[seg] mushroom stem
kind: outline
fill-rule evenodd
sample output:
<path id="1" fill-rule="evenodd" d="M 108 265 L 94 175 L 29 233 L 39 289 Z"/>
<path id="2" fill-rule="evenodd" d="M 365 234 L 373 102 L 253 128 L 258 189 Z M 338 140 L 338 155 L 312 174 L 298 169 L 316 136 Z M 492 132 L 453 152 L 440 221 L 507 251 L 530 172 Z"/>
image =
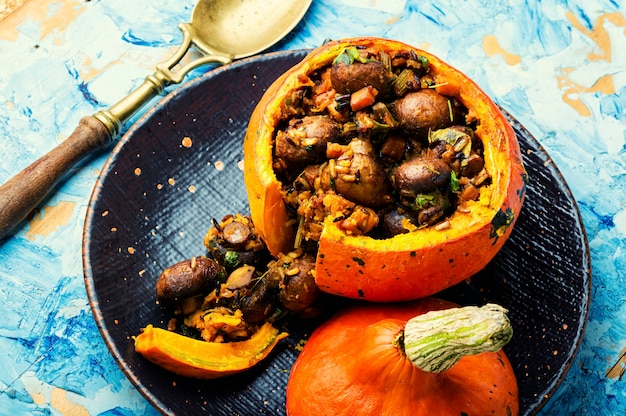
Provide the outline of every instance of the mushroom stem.
<path id="1" fill-rule="evenodd" d="M 487 304 L 481 307 L 470 306 L 434 311 L 412 318 L 405 325 L 403 340 L 404 352 L 414 365 L 425 372 L 440 373 L 450 368 L 464 356 L 488 352 L 494 352 L 499 350 L 510 341 L 513 333 L 506 309 L 496 304 Z"/>

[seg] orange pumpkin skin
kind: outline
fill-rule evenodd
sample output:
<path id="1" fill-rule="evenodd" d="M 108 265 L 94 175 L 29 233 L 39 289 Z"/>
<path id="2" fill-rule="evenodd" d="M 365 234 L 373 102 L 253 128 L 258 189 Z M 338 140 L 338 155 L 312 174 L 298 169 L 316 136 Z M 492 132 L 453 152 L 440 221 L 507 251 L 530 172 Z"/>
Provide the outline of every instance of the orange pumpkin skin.
<path id="1" fill-rule="evenodd" d="M 243 341 L 222 343 L 204 341 L 195 339 L 167 330 L 149 325 L 134 339 L 135 350 L 149 360 L 167 370 L 183 376 L 201 379 L 210 379 L 219 378 L 242 372 L 251 368 L 258 363 L 268 357 L 280 340 L 285 338 L 288 334 L 280 331 L 267 321 L 248 339 Z"/>
<path id="2" fill-rule="evenodd" d="M 469 109 L 469 117 L 477 120 L 478 126 L 475 133 L 483 141 L 485 166 L 492 179 L 492 184 L 481 189 L 479 200 L 466 202 L 448 218 L 446 227 L 428 227 L 385 239 L 346 235 L 331 218 L 327 218 L 319 241 L 316 270 L 316 282 L 322 291 L 341 296 L 380 302 L 410 300 L 431 295 L 460 282 L 481 270 L 496 254 L 509 236 L 523 204 L 527 176 L 521 160 L 520 150 L 514 131 L 494 102 L 472 81 L 460 72 L 429 53 L 396 41 L 376 38 L 359 38 L 330 42 L 314 50 L 300 63 L 285 73 L 270 86 L 252 114 L 244 142 L 244 179 L 249 199 L 251 217 L 272 254 L 293 250 L 295 232 L 280 195 L 281 185 L 272 169 L 272 150 L 274 134 L 286 99 L 309 78 L 302 76 L 327 65 L 347 46 L 376 47 L 388 53 L 412 50 L 428 59 L 432 74 L 443 83 L 437 89 L 443 94 L 454 95 Z"/>
<path id="3" fill-rule="evenodd" d="M 287 389 L 286 407 L 288 416 L 331 415 L 335 416 L 384 415 L 402 416 L 493 415 L 516 416 L 519 412 L 518 386 L 511 365 L 502 350 L 496 353 L 487 352 L 464 357 L 450 369 L 438 374 L 427 373 L 414 366 L 392 343 L 408 319 L 428 311 L 449 308 L 457 305 L 432 298 L 426 298 L 406 305 L 382 304 L 357 306 L 343 311 L 319 327 L 307 342 L 291 371 Z"/>

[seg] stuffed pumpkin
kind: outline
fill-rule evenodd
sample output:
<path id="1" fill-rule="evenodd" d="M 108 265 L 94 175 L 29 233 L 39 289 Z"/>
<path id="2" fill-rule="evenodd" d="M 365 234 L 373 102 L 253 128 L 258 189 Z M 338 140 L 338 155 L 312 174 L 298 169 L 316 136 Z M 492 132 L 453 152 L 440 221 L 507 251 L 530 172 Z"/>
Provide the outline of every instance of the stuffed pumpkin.
<path id="1" fill-rule="evenodd" d="M 329 42 L 312 51 L 303 61 L 282 75 L 267 90 L 251 116 L 244 143 L 244 178 L 249 200 L 251 217 L 273 256 L 301 249 L 315 257 L 315 282 L 321 291 L 340 296 L 383 302 L 415 299 L 434 294 L 477 273 L 494 257 L 509 236 L 523 204 L 526 177 L 515 133 L 495 103 L 468 77 L 431 54 L 398 41 L 376 38 L 356 38 Z"/>

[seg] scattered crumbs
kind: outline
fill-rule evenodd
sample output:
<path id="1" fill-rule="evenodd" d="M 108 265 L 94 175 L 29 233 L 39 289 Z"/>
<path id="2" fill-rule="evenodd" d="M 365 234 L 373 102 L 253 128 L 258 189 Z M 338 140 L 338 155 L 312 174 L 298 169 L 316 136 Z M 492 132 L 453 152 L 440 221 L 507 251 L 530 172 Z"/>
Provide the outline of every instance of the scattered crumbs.
<path id="1" fill-rule="evenodd" d="M 190 137 L 186 136 L 182 138 L 182 146 L 188 148 L 190 148 L 192 145 L 192 140 Z"/>
<path id="2" fill-rule="evenodd" d="M 237 162 L 237 166 L 242 172 L 244 169 L 244 162 L 245 161 L 241 160 Z"/>
<path id="3" fill-rule="evenodd" d="M 161 189 L 163 188 L 163 185 L 160 183 L 159 182 L 156 186 L 156 188 L 160 190 Z"/>
<path id="4" fill-rule="evenodd" d="M 565 324 L 562 326 L 563 330 L 567 330 L 568 328 L 568 324 Z"/>
<path id="5" fill-rule="evenodd" d="M 118 319 L 114 319 L 114 324 L 117 325 L 119 324 L 119 320 Z"/>
<path id="6" fill-rule="evenodd" d="M 185 234 L 184 231 L 180 231 L 179 234 L 179 236 L 184 237 Z"/>
<path id="7" fill-rule="evenodd" d="M 171 186 L 172 186 L 176 183 L 175 182 L 174 178 L 169 178 L 168 180 L 168 184 Z"/>
<path id="8" fill-rule="evenodd" d="M 141 278 L 145 273 L 147 271 L 144 269 L 143 269 L 139 271 L 138 274 Z"/>
<path id="9" fill-rule="evenodd" d="M 218 171 L 222 171 L 224 168 L 224 163 L 222 161 L 219 161 L 215 162 L 215 167 Z"/>
<path id="10" fill-rule="evenodd" d="M 102 217 L 106 217 L 109 213 L 109 211 L 108 210 L 104 211 L 101 215 Z"/>
<path id="11" fill-rule="evenodd" d="M 116 227 L 112 227 L 111 230 L 111 232 L 117 232 L 118 228 Z"/>
<path id="12" fill-rule="evenodd" d="M 128 253 L 133 254 L 135 253 L 135 249 L 132 247 L 128 247 L 127 249 Z"/>
<path id="13" fill-rule="evenodd" d="M 553 353 L 554 356 L 557 356 L 558 355 L 558 351 L 556 350 L 554 350 Z"/>
<path id="14" fill-rule="evenodd" d="M 301 352 L 303 348 L 306 343 L 306 340 L 304 339 L 300 339 L 296 344 L 294 347 L 296 350 Z"/>
<path id="15" fill-rule="evenodd" d="M 190 185 L 188 188 L 188 190 L 190 193 L 194 193 L 196 190 L 195 186 L 194 185 Z"/>
<path id="16" fill-rule="evenodd" d="M 135 168 L 134 172 L 136 176 L 140 176 L 142 172 L 141 173 L 141 168 L 137 167 L 138 168 Z"/>
<path id="17" fill-rule="evenodd" d="M 173 387 L 177 387 L 175 386 L 177 385 L 175 381 L 173 381 L 172 384 Z"/>

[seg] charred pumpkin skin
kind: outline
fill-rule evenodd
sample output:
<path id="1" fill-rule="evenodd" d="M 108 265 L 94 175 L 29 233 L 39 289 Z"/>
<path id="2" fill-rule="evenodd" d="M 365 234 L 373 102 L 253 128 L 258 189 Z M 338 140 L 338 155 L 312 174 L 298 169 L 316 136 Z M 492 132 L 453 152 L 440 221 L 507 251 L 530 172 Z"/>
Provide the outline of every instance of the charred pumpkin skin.
<path id="1" fill-rule="evenodd" d="M 376 38 L 357 38 L 330 42 L 314 50 L 301 62 L 285 73 L 269 87 L 252 115 L 244 142 L 244 179 L 248 194 L 251 216 L 271 253 L 275 255 L 292 250 L 295 234 L 280 194 L 281 185 L 272 169 L 272 154 L 273 138 L 285 100 L 292 91 L 302 87 L 305 77 L 300 77 L 327 65 L 347 46 L 376 47 L 388 53 L 412 50 L 428 59 L 432 74 L 446 83 L 437 88 L 441 94 L 455 95 L 469 110 L 469 116 L 479 123 L 475 134 L 483 141 L 485 165 L 492 178 L 492 184 L 482 189 L 479 200 L 466 202 L 449 218 L 446 229 L 426 228 L 384 239 L 347 235 L 328 218 L 319 242 L 316 270 L 316 282 L 322 291 L 341 296 L 380 302 L 410 300 L 431 295 L 460 282 L 481 270 L 496 254 L 510 235 L 523 203 L 527 178 L 515 133 L 497 106 L 475 83 L 460 72 L 429 53 L 396 41 Z"/>
<path id="2" fill-rule="evenodd" d="M 318 328 L 307 342 L 291 371 L 287 387 L 286 407 L 288 416 L 328 415 L 339 416 L 379 415 L 410 416 L 443 415 L 517 415 L 519 411 L 518 387 L 512 368 L 505 354 L 501 351 L 494 353 L 488 352 L 464 357 L 451 368 L 439 374 L 428 373 L 418 369 L 392 344 L 408 319 L 429 311 L 449 308 L 455 305 L 434 298 L 426 298 L 418 301 L 400 305 L 389 304 L 363 305 L 344 310 Z"/>

